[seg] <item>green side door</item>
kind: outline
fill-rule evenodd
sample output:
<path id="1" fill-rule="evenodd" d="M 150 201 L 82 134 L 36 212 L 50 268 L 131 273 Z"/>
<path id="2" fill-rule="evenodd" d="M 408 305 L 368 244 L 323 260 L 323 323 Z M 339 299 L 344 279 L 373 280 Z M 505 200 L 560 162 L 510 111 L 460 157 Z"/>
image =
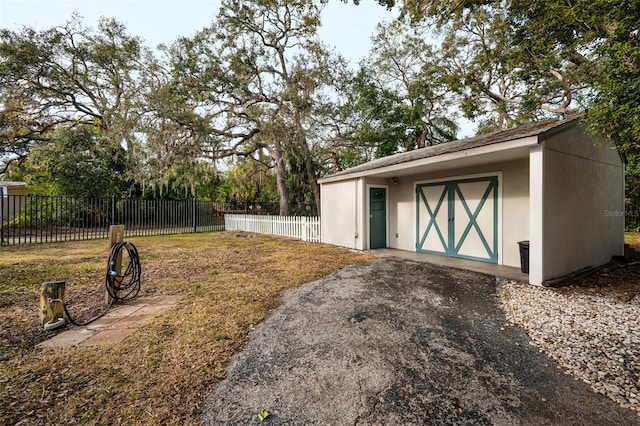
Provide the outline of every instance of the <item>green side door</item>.
<path id="1" fill-rule="evenodd" d="M 369 210 L 370 216 L 369 227 L 370 249 L 384 248 L 387 247 L 387 243 L 386 238 L 387 234 L 386 223 L 386 188 L 369 188 Z"/>

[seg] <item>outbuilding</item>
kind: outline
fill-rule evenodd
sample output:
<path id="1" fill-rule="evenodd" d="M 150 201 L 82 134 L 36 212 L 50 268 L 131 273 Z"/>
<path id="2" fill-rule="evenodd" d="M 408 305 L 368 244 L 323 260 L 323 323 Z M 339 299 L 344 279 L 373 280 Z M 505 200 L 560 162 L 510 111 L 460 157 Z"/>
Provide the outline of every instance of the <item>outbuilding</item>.
<path id="1" fill-rule="evenodd" d="M 528 252 L 529 283 L 537 285 L 587 267 L 603 265 L 615 255 L 624 253 L 624 159 L 608 141 L 594 139 L 587 134 L 577 115 L 565 118 L 531 123 L 512 129 L 401 153 L 372 161 L 320 179 L 322 242 L 361 250 L 388 248 L 447 256 L 520 268 L 522 249 Z"/>
<path id="2" fill-rule="evenodd" d="M 25 196 L 31 194 L 31 192 L 27 187 L 25 182 L 11 181 L 0 181 L 0 220 L 5 220 L 12 216 L 16 213 L 20 211 L 26 200 Z"/>

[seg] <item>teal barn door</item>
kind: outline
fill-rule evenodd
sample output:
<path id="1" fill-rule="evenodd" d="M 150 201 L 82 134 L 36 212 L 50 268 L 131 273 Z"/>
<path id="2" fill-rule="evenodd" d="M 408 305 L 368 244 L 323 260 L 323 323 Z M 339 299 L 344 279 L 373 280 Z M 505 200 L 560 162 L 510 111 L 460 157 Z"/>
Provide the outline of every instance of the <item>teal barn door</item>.
<path id="1" fill-rule="evenodd" d="M 416 251 L 495 263 L 498 261 L 498 177 L 487 177 L 416 185 Z"/>
<path id="2" fill-rule="evenodd" d="M 369 188 L 369 211 L 370 215 L 369 219 L 369 245 L 370 249 L 384 248 L 387 247 L 387 243 L 386 238 L 387 234 L 386 223 L 386 188 Z"/>

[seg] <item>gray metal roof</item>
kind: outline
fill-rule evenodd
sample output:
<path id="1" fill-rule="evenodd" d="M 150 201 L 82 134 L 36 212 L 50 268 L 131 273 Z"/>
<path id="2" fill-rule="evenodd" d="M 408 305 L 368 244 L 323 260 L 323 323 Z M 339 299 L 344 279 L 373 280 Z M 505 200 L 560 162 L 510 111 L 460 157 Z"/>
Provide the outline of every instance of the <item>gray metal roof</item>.
<path id="1" fill-rule="evenodd" d="M 22 187 L 26 186 L 26 183 L 25 182 L 13 181 L 1 181 L 0 179 L 0 186 L 5 187 Z"/>
<path id="2" fill-rule="evenodd" d="M 579 115 L 572 115 L 562 119 L 553 119 L 525 124 L 515 128 L 440 144 L 411 151 L 404 152 L 374 160 L 325 177 L 324 179 L 348 175 L 365 171 L 372 170 L 446 154 L 525 138 L 533 136 L 540 136 L 547 133 L 558 131 L 562 128 L 575 125 L 579 119 Z"/>

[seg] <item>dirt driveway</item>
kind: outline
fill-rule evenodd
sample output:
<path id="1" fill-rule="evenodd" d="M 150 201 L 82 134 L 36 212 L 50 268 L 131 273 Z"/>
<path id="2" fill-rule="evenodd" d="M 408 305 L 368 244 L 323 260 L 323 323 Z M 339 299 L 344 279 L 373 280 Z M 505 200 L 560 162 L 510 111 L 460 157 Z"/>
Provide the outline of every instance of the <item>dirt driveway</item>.
<path id="1" fill-rule="evenodd" d="M 260 424 L 257 414 L 266 409 L 271 415 L 261 424 L 386 425 L 430 424 L 565 425 L 639 424 L 639 417 L 603 396 L 592 393 L 585 385 L 565 374 L 531 346 L 525 333 L 509 325 L 495 302 L 495 278 L 475 273 L 393 258 L 383 258 L 347 268 L 288 293 L 282 306 L 252 332 L 246 349 L 234 359 L 225 379 L 207 399 L 202 416 L 204 424 Z"/>

